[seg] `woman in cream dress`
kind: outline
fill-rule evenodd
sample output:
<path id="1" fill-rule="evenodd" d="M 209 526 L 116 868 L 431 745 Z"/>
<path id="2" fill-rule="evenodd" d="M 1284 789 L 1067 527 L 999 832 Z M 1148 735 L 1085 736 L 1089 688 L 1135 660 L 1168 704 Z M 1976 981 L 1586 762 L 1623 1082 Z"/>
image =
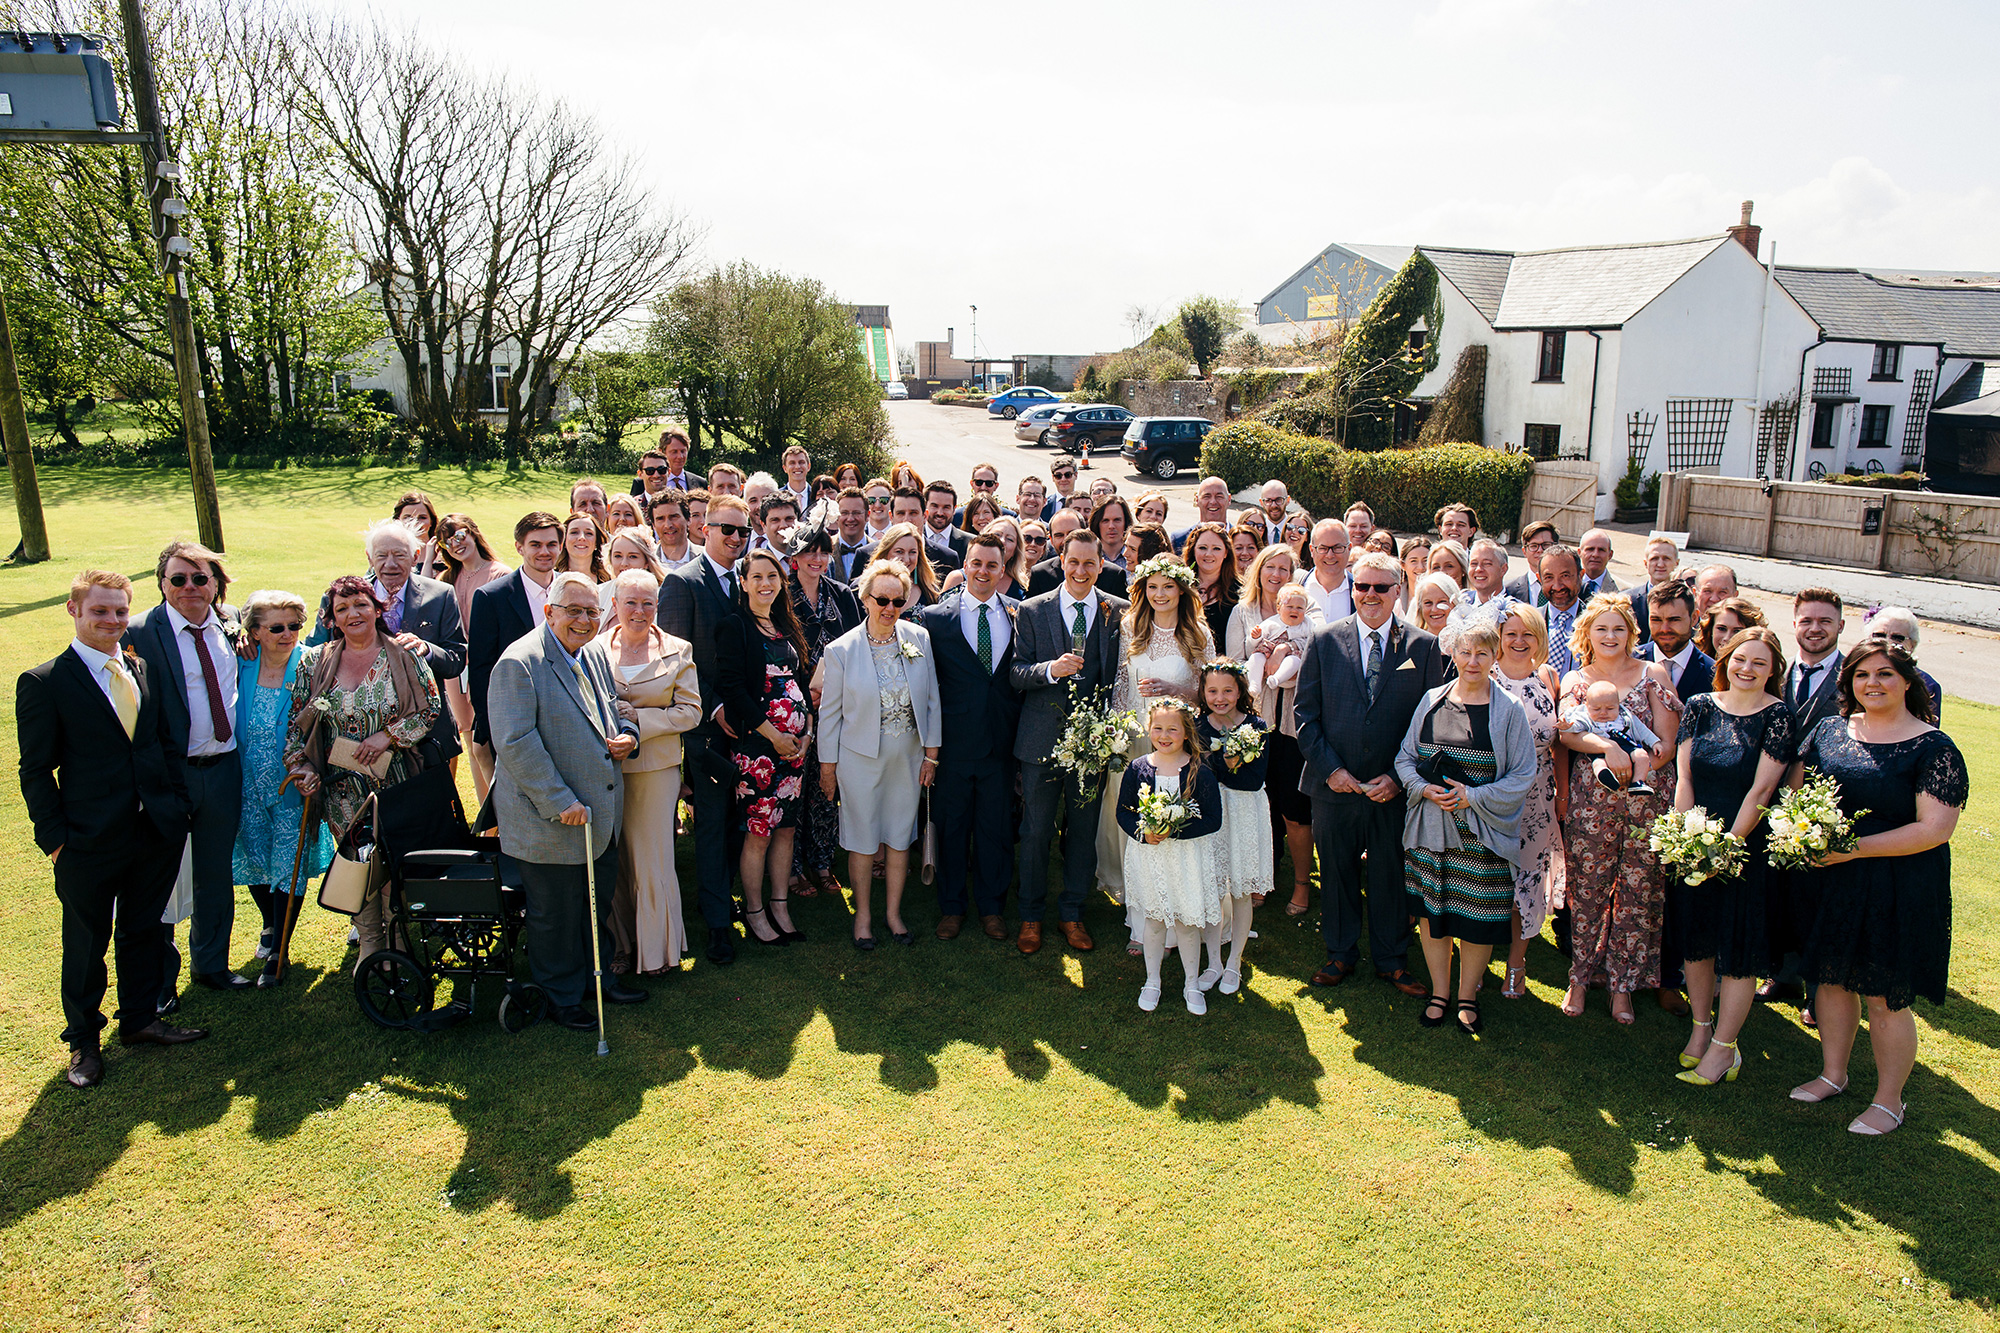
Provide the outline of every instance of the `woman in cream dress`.
<path id="1" fill-rule="evenodd" d="M 612 901 L 613 971 L 637 971 L 648 976 L 676 970 L 686 949 L 680 890 L 674 858 L 675 811 L 681 788 L 682 734 L 701 722 L 701 698 L 690 644 L 657 628 L 657 581 L 648 569 L 627 569 L 612 582 L 614 619 L 602 636 L 618 681 L 618 712 L 640 726 L 640 746 L 622 763 L 625 791 L 620 841 L 621 877 Z"/>

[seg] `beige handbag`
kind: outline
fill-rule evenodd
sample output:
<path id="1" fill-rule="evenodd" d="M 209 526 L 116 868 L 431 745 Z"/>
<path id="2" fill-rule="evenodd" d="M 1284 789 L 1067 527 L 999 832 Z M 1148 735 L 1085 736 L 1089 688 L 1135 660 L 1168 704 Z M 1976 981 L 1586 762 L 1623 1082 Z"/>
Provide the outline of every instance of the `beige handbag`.
<path id="1" fill-rule="evenodd" d="M 337 840 L 334 857 L 322 881 L 317 901 L 322 908 L 351 917 L 359 913 L 383 884 L 385 870 L 379 847 L 375 842 L 368 845 L 364 856 L 358 858 L 350 854 L 352 831 L 372 809 L 376 797 L 371 794 L 347 834 Z"/>
<path id="2" fill-rule="evenodd" d="M 934 883 L 938 861 L 936 824 L 932 816 L 930 793 L 927 788 L 921 796 L 919 818 L 921 829 L 920 880 L 927 885 Z"/>

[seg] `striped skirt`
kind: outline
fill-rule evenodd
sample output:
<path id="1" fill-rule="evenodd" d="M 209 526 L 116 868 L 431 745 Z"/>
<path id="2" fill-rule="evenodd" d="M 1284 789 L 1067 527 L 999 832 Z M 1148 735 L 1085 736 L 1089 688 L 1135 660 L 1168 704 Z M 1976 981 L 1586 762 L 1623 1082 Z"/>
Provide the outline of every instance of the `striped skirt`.
<path id="1" fill-rule="evenodd" d="M 1514 867 L 1471 837 L 1462 812 L 1454 812 L 1462 846 L 1440 852 L 1417 848 L 1406 849 L 1404 858 L 1406 885 L 1413 910 L 1429 921 L 1432 937 L 1457 939 L 1466 943 L 1504 947 L 1509 943 L 1511 914 L 1514 907 Z M 1473 787 L 1494 780 L 1498 764 L 1491 750 L 1476 750 L 1422 741 L 1419 745 L 1420 762 L 1442 748 L 1465 771 L 1467 784 Z"/>

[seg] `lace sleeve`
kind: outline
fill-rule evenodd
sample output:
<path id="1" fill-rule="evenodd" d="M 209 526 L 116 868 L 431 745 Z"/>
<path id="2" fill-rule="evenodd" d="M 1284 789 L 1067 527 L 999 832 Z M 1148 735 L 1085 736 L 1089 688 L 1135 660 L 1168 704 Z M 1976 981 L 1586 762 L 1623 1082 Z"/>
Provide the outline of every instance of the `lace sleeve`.
<path id="1" fill-rule="evenodd" d="M 1788 766 L 1797 756 L 1798 740 L 1795 720 L 1789 708 L 1781 701 L 1764 709 L 1765 722 L 1761 743 L 1761 752 Z M 1704 695 L 1697 698 L 1704 699 L 1711 697 Z"/>
<path id="2" fill-rule="evenodd" d="M 1138 696 L 1132 682 L 1133 674 L 1125 637 L 1125 628 L 1121 622 L 1114 622 L 1118 627 L 1114 649 L 1114 659 L 1117 664 L 1116 675 L 1110 686 L 1109 705 L 1115 712 L 1132 712 L 1137 708 Z"/>
<path id="3" fill-rule="evenodd" d="M 1917 791 L 1950 806 L 1964 808 L 1969 798 L 1969 779 L 1962 753 L 1951 739 L 1941 732 L 1934 732 L 1926 754 L 1920 759 L 1916 779 Z"/>

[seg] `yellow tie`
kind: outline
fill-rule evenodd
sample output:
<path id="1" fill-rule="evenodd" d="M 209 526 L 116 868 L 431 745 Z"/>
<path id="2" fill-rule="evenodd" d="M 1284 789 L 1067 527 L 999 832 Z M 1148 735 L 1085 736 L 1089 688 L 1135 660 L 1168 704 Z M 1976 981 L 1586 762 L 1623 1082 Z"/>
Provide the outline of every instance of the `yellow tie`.
<path id="1" fill-rule="evenodd" d="M 120 722 L 129 740 L 135 736 L 139 700 L 135 685 L 123 664 L 114 657 L 107 660 L 111 699 Z"/>

